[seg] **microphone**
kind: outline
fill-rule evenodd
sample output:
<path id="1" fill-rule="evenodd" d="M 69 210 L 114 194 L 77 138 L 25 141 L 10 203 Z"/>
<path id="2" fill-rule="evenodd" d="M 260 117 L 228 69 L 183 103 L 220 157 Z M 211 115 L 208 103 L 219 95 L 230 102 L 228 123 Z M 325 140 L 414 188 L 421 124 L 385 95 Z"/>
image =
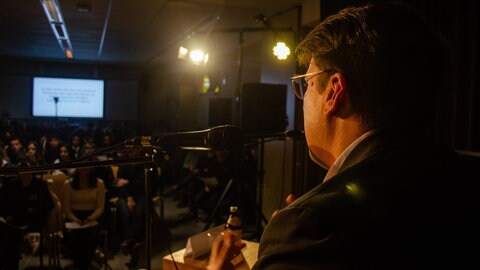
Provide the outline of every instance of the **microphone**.
<path id="1" fill-rule="evenodd" d="M 305 135 L 304 131 L 290 130 L 286 130 L 284 134 L 285 135 L 285 139 L 300 140 L 305 140 Z"/>
<path id="2" fill-rule="evenodd" d="M 242 129 L 233 125 L 222 125 L 203 130 L 195 131 L 180 132 L 160 134 L 160 135 L 136 137 L 125 141 L 125 146 L 147 146 L 170 147 L 179 147 L 184 149 L 197 150 L 220 150 L 231 151 L 241 149 L 243 146 L 244 138 Z"/>

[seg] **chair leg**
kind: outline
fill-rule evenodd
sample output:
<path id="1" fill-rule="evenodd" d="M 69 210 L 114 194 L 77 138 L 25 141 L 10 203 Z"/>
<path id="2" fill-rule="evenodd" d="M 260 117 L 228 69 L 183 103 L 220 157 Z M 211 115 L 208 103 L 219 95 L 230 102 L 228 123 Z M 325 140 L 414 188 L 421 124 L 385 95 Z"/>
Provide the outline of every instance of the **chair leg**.
<path id="1" fill-rule="evenodd" d="M 56 267 L 60 268 L 60 238 L 58 234 L 59 233 L 55 233 L 55 248 L 54 252 L 56 264 Z"/>
<path id="2" fill-rule="evenodd" d="M 113 270 L 111 266 L 108 263 L 108 250 L 109 252 L 108 246 L 109 242 L 108 241 L 109 233 L 108 235 L 108 230 L 105 230 L 102 232 L 103 236 L 103 241 L 101 249 L 103 254 L 103 262 L 104 270 Z"/>
<path id="3" fill-rule="evenodd" d="M 60 248 L 59 237 L 57 233 L 50 233 L 49 236 L 49 261 L 48 263 L 49 269 L 56 269 L 60 268 Z"/>
<path id="4" fill-rule="evenodd" d="M 52 240 L 52 235 L 51 232 L 48 236 L 48 249 L 49 251 L 48 266 L 50 270 L 52 267 L 52 255 L 51 257 L 53 247 Z"/>
<path id="5" fill-rule="evenodd" d="M 108 268 L 108 245 L 108 231 L 105 231 L 104 234 L 103 253 L 104 251 L 104 269 L 107 270 Z"/>
<path id="6" fill-rule="evenodd" d="M 44 238 L 43 240 L 44 236 L 44 233 L 42 232 L 40 233 L 39 246 L 38 252 L 40 264 L 40 269 L 42 269 L 44 268 L 43 261 L 43 252 Z"/>

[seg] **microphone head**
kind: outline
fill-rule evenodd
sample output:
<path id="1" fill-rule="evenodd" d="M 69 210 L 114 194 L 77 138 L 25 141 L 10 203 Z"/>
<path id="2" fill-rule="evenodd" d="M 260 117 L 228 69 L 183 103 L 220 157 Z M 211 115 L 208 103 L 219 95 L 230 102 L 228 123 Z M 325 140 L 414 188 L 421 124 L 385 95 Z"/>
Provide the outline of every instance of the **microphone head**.
<path id="1" fill-rule="evenodd" d="M 206 138 L 206 144 L 213 150 L 220 150 L 233 151 L 240 150 L 243 146 L 244 141 L 244 137 L 242 129 L 236 126 L 230 125 L 224 125 L 211 128 Z"/>
<path id="2" fill-rule="evenodd" d="M 305 140 L 305 136 L 304 131 L 291 130 L 287 130 L 284 134 L 286 139 L 301 140 Z"/>

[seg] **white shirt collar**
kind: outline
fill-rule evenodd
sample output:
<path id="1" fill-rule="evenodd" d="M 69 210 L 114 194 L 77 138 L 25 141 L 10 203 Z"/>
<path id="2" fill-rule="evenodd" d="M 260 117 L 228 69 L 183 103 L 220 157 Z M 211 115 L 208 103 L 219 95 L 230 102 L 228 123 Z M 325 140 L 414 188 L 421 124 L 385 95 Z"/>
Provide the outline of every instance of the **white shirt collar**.
<path id="1" fill-rule="evenodd" d="M 370 130 L 362 135 L 350 144 L 337 158 L 329 169 L 324 179 L 324 182 L 330 179 L 337 174 L 340 170 L 346 159 L 355 148 L 356 147 L 364 140 L 368 137 L 375 133 L 375 130 Z M 323 167 L 323 166 L 318 163 L 318 162 L 314 160 L 316 163 Z"/>

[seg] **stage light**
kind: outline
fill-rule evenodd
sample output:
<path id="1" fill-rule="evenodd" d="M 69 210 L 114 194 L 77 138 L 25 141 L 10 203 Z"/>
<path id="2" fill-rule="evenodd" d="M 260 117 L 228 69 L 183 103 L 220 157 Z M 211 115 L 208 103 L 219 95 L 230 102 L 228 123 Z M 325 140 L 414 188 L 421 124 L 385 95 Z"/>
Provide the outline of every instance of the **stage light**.
<path id="1" fill-rule="evenodd" d="M 203 50 L 197 49 L 193 50 L 191 50 L 189 54 L 191 60 L 195 65 L 206 64 L 208 61 L 208 54 L 206 54 Z"/>
<path id="2" fill-rule="evenodd" d="M 290 54 L 290 50 L 288 46 L 283 42 L 277 42 L 276 46 L 273 49 L 273 54 L 280 60 L 285 60 Z"/>
<path id="3" fill-rule="evenodd" d="M 181 60 L 187 59 L 187 55 L 194 65 L 206 65 L 209 59 L 209 54 L 200 49 L 196 49 L 190 50 L 186 47 L 180 46 L 178 53 L 178 59 L 183 59 Z"/>
<path id="4" fill-rule="evenodd" d="M 203 79 L 202 90 L 202 94 L 206 94 L 210 89 L 211 88 L 211 84 L 210 77 L 208 75 L 204 75 Z"/>
<path id="5" fill-rule="evenodd" d="M 187 57 L 188 53 L 189 50 L 186 48 L 182 46 L 179 47 L 178 58 L 181 59 L 185 59 Z"/>

